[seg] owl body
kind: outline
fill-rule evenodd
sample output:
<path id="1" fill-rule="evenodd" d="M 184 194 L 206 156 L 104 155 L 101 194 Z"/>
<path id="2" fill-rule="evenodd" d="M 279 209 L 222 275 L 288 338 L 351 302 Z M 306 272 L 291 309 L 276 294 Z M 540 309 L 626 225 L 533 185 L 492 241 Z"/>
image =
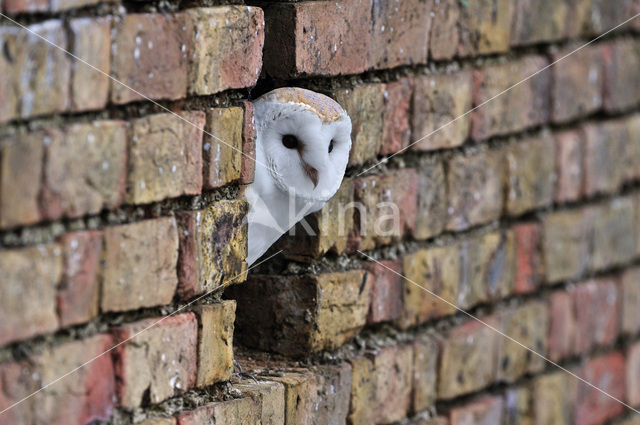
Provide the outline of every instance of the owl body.
<path id="1" fill-rule="evenodd" d="M 337 191 L 342 181 L 348 160 L 351 143 L 351 121 L 343 108 L 329 97 L 302 88 L 281 88 L 267 93 L 254 102 L 254 113 L 257 136 L 256 141 L 256 165 L 254 182 L 246 189 L 245 196 L 250 206 L 248 217 L 248 252 L 247 263 L 252 264 L 282 235 L 305 216 L 320 209 Z"/>

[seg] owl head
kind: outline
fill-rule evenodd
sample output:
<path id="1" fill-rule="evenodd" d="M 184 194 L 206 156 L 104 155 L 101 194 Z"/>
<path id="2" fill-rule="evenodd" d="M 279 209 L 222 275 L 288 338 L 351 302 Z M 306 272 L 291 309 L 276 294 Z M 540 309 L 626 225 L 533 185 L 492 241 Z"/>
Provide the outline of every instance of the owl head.
<path id="1" fill-rule="evenodd" d="M 264 95 L 254 102 L 254 110 L 257 134 L 256 155 L 256 180 L 271 179 L 275 187 L 285 192 L 291 192 L 301 199 L 319 202 L 325 202 L 335 194 L 341 183 L 347 165 L 351 143 L 351 122 L 349 116 L 339 104 L 327 96 L 300 88 L 279 88 Z"/>

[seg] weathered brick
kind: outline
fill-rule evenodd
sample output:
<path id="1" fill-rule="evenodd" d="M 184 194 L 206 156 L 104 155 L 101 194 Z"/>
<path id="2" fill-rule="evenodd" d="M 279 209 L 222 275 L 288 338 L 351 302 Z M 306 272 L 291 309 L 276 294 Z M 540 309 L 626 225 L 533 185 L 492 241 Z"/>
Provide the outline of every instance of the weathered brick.
<path id="1" fill-rule="evenodd" d="M 121 83 L 111 80 L 111 101 L 117 104 L 122 104 L 147 98 L 156 99 L 178 99 L 186 96 L 187 88 L 188 59 L 191 51 L 186 15 L 182 13 L 165 14 L 155 13 L 146 14 L 128 14 L 115 23 L 112 45 L 112 77 Z"/>
<path id="2" fill-rule="evenodd" d="M 365 324 L 370 302 L 371 277 L 359 269 L 346 272 L 321 274 L 317 276 L 254 276 L 244 284 L 227 289 L 225 294 L 238 302 L 236 325 L 238 329 L 237 335 L 241 342 L 248 346 L 279 352 L 285 354 L 301 354 L 324 349 L 335 349 L 356 335 Z"/>
<path id="3" fill-rule="evenodd" d="M 61 277 L 62 267 L 61 247 L 57 245 L 44 245 L 35 247 L 5 250 L 0 251 L 0 345 L 17 340 L 57 330 L 58 320 L 56 314 L 56 296 L 55 291 Z"/>
<path id="4" fill-rule="evenodd" d="M 239 5 L 230 5 L 218 7 L 189 9 L 187 13 L 193 33 L 191 42 L 194 47 L 189 66 L 188 87 L 189 94 L 205 95 L 231 89 L 253 86 L 259 77 L 262 65 L 262 53 L 264 41 L 264 15 L 261 8 Z"/>
<path id="5" fill-rule="evenodd" d="M 177 284 L 178 234 L 175 219 L 168 217 L 142 221 L 137 223 L 104 228 L 104 245 L 101 298 L 101 311 L 121 311 L 167 304 L 173 299 Z"/>
<path id="6" fill-rule="evenodd" d="M 74 58 L 71 65 L 71 84 L 70 89 L 71 111 L 99 110 L 105 107 L 108 100 L 110 79 L 104 73 L 109 74 L 111 65 L 110 58 L 111 41 L 110 36 L 111 18 L 107 17 L 99 18 L 74 18 L 69 23 L 70 32 L 73 36 L 71 50 L 74 55 L 91 65 L 90 66 Z M 64 0 L 60 2 L 66 5 L 77 0 Z M 103 72 L 96 71 L 92 66 Z M 82 3 L 87 0 L 78 0 Z"/>
<path id="7" fill-rule="evenodd" d="M 354 223 L 354 232 L 348 244 L 354 249 L 369 249 L 399 240 L 406 232 L 414 227 L 416 219 L 418 178 L 414 169 L 403 169 L 384 174 L 354 179 L 354 200 L 356 204 Z"/>
<path id="8" fill-rule="evenodd" d="M 474 2 L 461 3 L 459 8 L 460 12 L 460 17 L 458 21 L 459 29 L 459 40 L 458 53 L 462 56 L 484 55 L 485 54 L 505 52 L 509 49 L 510 25 L 512 13 L 512 2 L 505 0 L 482 0 Z"/>
<path id="9" fill-rule="evenodd" d="M 366 263 L 364 266 L 368 273 L 372 275 L 371 302 L 367 319 L 367 323 L 378 323 L 398 319 L 402 311 L 402 263 L 398 260 L 392 261 L 380 261 L 381 264 L 374 262 Z"/>
<path id="10" fill-rule="evenodd" d="M 50 10 L 55 12 L 64 11 L 72 9 L 90 6 L 99 4 L 101 0 L 50 0 Z M 116 0 L 105 0 L 104 3 L 114 3 Z"/>
<path id="11" fill-rule="evenodd" d="M 9 14 L 27 13 L 44 12 L 48 11 L 49 5 L 49 0 L 5 0 L 3 9 Z"/>
<path id="12" fill-rule="evenodd" d="M 243 137 L 241 175 L 240 184 L 249 184 L 253 182 L 254 178 L 256 162 L 255 158 L 256 156 L 255 150 L 256 146 L 257 131 L 256 129 L 253 104 L 249 101 L 240 101 L 244 111 L 243 120 Z"/>
<path id="13" fill-rule="evenodd" d="M 625 175 L 625 161 L 628 133 L 624 121 L 609 121 L 603 124 L 587 124 L 584 128 L 585 139 L 584 152 L 584 192 L 588 195 L 611 192 L 617 190 L 623 182 Z"/>
<path id="14" fill-rule="evenodd" d="M 491 329 L 476 321 L 471 321 L 453 329 L 441 343 L 440 365 L 438 375 L 438 398 L 449 399 L 471 392 L 479 390 L 495 381 L 498 367 L 498 349 L 502 337 Z M 500 326 L 494 318 L 485 318 L 484 321 L 495 327 Z"/>
<path id="15" fill-rule="evenodd" d="M 457 283 L 459 279 L 460 265 L 459 249 L 455 244 L 418 251 L 404 257 L 403 266 L 403 271 L 405 278 L 403 282 L 403 302 L 401 318 L 396 323 L 403 329 L 423 323 L 430 319 L 452 313 L 456 310 L 449 304 L 436 297 L 432 293 L 455 305 L 458 297 L 458 287 Z"/>
<path id="16" fill-rule="evenodd" d="M 587 385 L 578 385 L 575 418 L 575 425 L 593 425 L 602 423 L 621 414 L 624 410 L 624 406 L 617 401 L 602 394 L 600 390 L 620 400 L 625 400 L 626 391 L 625 386 L 625 361 L 623 355 L 617 352 L 609 354 L 589 360 L 582 368 L 580 376 L 599 390 Z"/>
<path id="17" fill-rule="evenodd" d="M 579 130 L 570 130 L 557 133 L 555 136 L 555 148 L 556 156 L 555 173 L 556 177 L 555 198 L 555 202 L 566 202 L 578 200 L 583 192 L 584 171 L 583 167 L 585 143 L 584 142 L 584 133 Z"/>
<path id="18" fill-rule="evenodd" d="M 180 229 L 179 233 L 180 247 L 178 266 L 178 274 L 179 284 L 177 292 L 181 298 L 187 299 L 197 295 L 212 291 L 222 285 L 228 285 L 242 281 L 246 278 L 247 227 L 244 222 L 248 207 L 245 201 L 220 201 L 203 210 L 193 211 L 181 211 L 176 213 L 176 218 Z"/>
<path id="19" fill-rule="evenodd" d="M 304 369 L 289 369 L 285 372 L 279 372 L 277 376 L 269 376 L 269 379 L 283 384 L 285 388 L 284 399 L 284 424 L 303 425 L 312 423 L 314 409 L 314 405 L 317 395 L 317 387 L 316 375 Z"/>
<path id="20" fill-rule="evenodd" d="M 371 36 L 371 48 L 370 67 L 377 69 L 391 68 L 402 65 L 423 64 L 427 62 L 430 32 L 432 19 L 431 15 L 433 6 L 433 1 L 413 0 L 400 2 L 392 0 L 373 0 Z"/>
<path id="21" fill-rule="evenodd" d="M 380 154 L 387 155 L 395 153 L 407 147 L 409 143 L 411 132 L 410 120 L 414 85 L 413 79 L 407 78 L 403 78 L 386 84 L 383 98 L 384 100 L 382 144 Z"/>
<path id="22" fill-rule="evenodd" d="M 413 376 L 413 345 L 400 345 L 380 349 L 375 353 L 374 362 L 376 385 L 376 400 L 375 415 L 377 423 L 386 424 L 398 421 L 406 417 L 412 400 L 411 395 Z"/>
<path id="23" fill-rule="evenodd" d="M 625 180 L 631 180 L 631 181 L 640 179 L 640 114 L 635 114 L 625 120 L 625 124 L 627 132 L 627 136 L 625 152 L 626 165 L 625 166 Z"/>
<path id="24" fill-rule="evenodd" d="M 636 342 L 627 350 L 626 357 L 626 381 L 627 389 L 626 387 L 627 400 L 630 405 L 635 406 L 640 405 L 640 343 Z"/>
<path id="25" fill-rule="evenodd" d="M 568 425 L 573 424 L 573 412 L 576 400 L 577 381 L 562 371 L 558 371 L 553 373 L 539 376 L 533 379 L 532 386 L 533 425 Z"/>
<path id="26" fill-rule="evenodd" d="M 131 141 L 129 145 L 129 170 L 127 178 L 127 189 L 126 202 L 136 204 L 142 204 L 185 195 L 195 195 L 200 193 L 202 186 L 202 138 L 205 121 L 204 112 L 184 112 L 179 116 L 168 114 L 155 114 L 132 121 Z"/>
<path id="27" fill-rule="evenodd" d="M 407 425 L 449 425 L 449 421 L 446 417 L 438 416 L 439 417 L 429 419 L 417 418 L 414 419 L 407 422 Z"/>
<path id="28" fill-rule="evenodd" d="M 640 102 L 640 88 L 637 83 L 637 74 L 633 71 L 640 67 L 640 50 L 638 42 L 630 39 L 624 39 L 610 44 L 605 47 L 604 62 L 604 108 L 609 111 L 619 111 L 628 109 L 636 105 Z"/>
<path id="29" fill-rule="evenodd" d="M 625 263 L 635 258 L 636 244 L 634 233 L 635 226 L 634 219 L 634 204 L 630 197 L 615 199 L 607 203 L 601 204 L 592 209 L 591 226 L 593 233 L 591 245 L 592 250 L 589 257 L 591 270 L 600 270 Z"/>
<path id="30" fill-rule="evenodd" d="M 128 341 L 114 349 L 115 368 L 119 406 L 130 409 L 149 403 L 156 404 L 170 397 L 180 394 L 194 386 L 196 378 L 196 370 L 198 335 L 198 325 L 194 313 L 185 313 L 167 317 L 146 319 L 111 329 L 116 343 Z"/>
<path id="31" fill-rule="evenodd" d="M 311 423 L 314 425 L 329 425 L 341 423 L 346 423 L 346 419 L 349 411 L 349 397 L 351 390 L 351 367 L 349 363 L 344 362 L 337 365 L 318 366 L 312 369 L 315 374 L 317 386 L 315 397 L 314 410 Z"/>
<path id="32" fill-rule="evenodd" d="M 469 114 L 463 115 L 471 109 L 472 82 L 471 71 L 459 71 L 451 74 L 441 74 L 421 77 L 414 80 L 415 88 L 413 101 L 412 130 L 412 143 L 420 140 L 413 148 L 419 150 L 430 150 L 455 147 L 465 142 L 469 135 L 471 122 Z"/>
<path id="33" fill-rule="evenodd" d="M 285 415 L 285 387 L 282 383 L 261 380 L 259 381 L 252 381 L 248 380 L 238 384 L 234 384 L 234 388 L 239 389 L 243 394 L 259 400 L 259 415 L 261 425 L 284 425 Z"/>
<path id="34" fill-rule="evenodd" d="M 603 0 L 584 0 L 577 3 L 578 9 L 573 11 L 575 15 L 575 21 L 574 25 L 579 25 L 582 34 L 594 36 L 599 35 L 615 27 L 633 16 L 632 8 L 634 0 L 621 0 L 614 2 Z"/>
<path id="35" fill-rule="evenodd" d="M 484 397 L 473 401 L 463 406 L 453 408 L 449 414 L 451 425 L 492 425 L 502 423 L 503 405 L 503 400 L 499 397 Z"/>
<path id="36" fill-rule="evenodd" d="M 376 403 L 376 378 L 374 364 L 372 355 L 366 354 L 349 360 L 352 367 L 352 382 L 348 420 L 351 425 L 366 425 L 374 422 Z"/>
<path id="37" fill-rule="evenodd" d="M 49 144 L 46 149 L 46 159 L 44 167 L 44 184 L 41 204 L 43 215 L 51 220 L 63 217 L 79 217 L 86 214 L 94 214 L 104 209 L 110 209 L 119 206 L 123 199 L 125 186 L 124 182 L 126 163 L 126 128 L 124 123 L 119 121 L 96 121 L 90 124 L 72 124 L 64 129 L 64 137 L 54 137 L 44 142 Z"/>
<path id="38" fill-rule="evenodd" d="M 381 148 L 383 140 L 381 136 L 384 128 L 383 115 L 385 109 L 384 102 L 385 84 L 366 84 L 355 88 L 336 90 L 332 93 L 336 101 L 347 111 L 352 123 L 352 147 L 350 153 L 349 165 L 357 165 L 376 158 Z"/>
<path id="39" fill-rule="evenodd" d="M 437 393 L 437 379 L 439 347 L 438 341 L 433 336 L 425 336 L 417 339 L 413 345 L 413 363 L 412 398 L 411 411 L 417 413 L 426 410 L 435 404 Z"/>
<path id="40" fill-rule="evenodd" d="M 565 2 L 558 2 L 554 0 L 545 0 L 541 1 L 529 0 L 517 0 L 513 5 L 513 14 L 511 21 L 510 42 L 512 46 L 519 45 L 527 45 L 545 42 L 555 41 L 563 38 L 566 32 L 566 23 L 570 9 L 570 5 Z"/>
<path id="41" fill-rule="evenodd" d="M 505 206 L 508 214 L 513 215 L 520 215 L 534 209 L 550 205 L 553 200 L 555 175 L 554 170 L 555 166 L 554 161 L 555 155 L 553 139 L 548 131 L 536 136 L 527 138 L 505 148 L 505 154 L 508 189 Z"/>
<path id="42" fill-rule="evenodd" d="M 446 168 L 447 172 L 448 216 L 447 230 L 463 230 L 477 224 L 482 224 L 497 219 L 502 212 L 504 176 L 502 154 L 498 151 L 481 151 L 471 155 L 457 155 L 448 161 Z"/>
<path id="43" fill-rule="evenodd" d="M 504 407 L 503 418 L 503 425 L 531 425 L 533 416 L 532 409 L 532 400 L 530 388 L 525 387 L 515 387 L 506 389 L 503 398 Z"/>
<path id="44" fill-rule="evenodd" d="M 241 176 L 243 157 L 243 150 L 244 123 L 244 112 L 242 107 L 231 107 L 227 108 L 215 108 L 207 112 L 206 121 L 206 130 L 208 134 L 204 135 L 203 154 L 204 187 L 208 189 L 220 187 L 239 180 Z"/>
<path id="45" fill-rule="evenodd" d="M 574 346 L 577 354 L 586 353 L 598 346 L 611 345 L 618 337 L 620 325 L 620 298 L 618 282 L 611 279 L 602 278 L 581 284 L 571 289 L 570 293 L 573 299 L 576 328 Z"/>
<path id="46" fill-rule="evenodd" d="M 59 238 L 63 253 L 63 268 L 62 279 L 57 292 L 57 308 L 61 327 L 87 322 L 98 315 L 99 299 L 99 284 L 98 280 L 102 250 L 102 233 L 97 231 L 84 231 L 65 234 Z"/>
<path id="47" fill-rule="evenodd" d="M 176 418 L 174 417 L 167 418 L 163 417 L 150 417 L 137 424 L 140 425 L 176 425 Z"/>
<path id="48" fill-rule="evenodd" d="M 181 412 L 177 417 L 177 425 L 203 425 L 226 424 L 256 424 L 260 423 L 259 407 L 259 401 L 251 397 L 244 397 L 224 401 L 212 402 L 196 408 L 194 410 Z"/>
<path id="49" fill-rule="evenodd" d="M 445 173 L 442 161 L 437 160 L 433 160 L 424 163 L 419 167 L 418 172 L 417 213 L 415 225 L 412 229 L 412 236 L 417 239 L 426 239 L 440 234 L 444 229 L 447 218 L 447 207 Z"/>
<path id="50" fill-rule="evenodd" d="M 474 85 L 473 92 L 473 102 L 474 106 L 482 105 L 471 114 L 472 128 L 471 133 L 473 138 L 478 141 L 494 136 L 512 133 L 545 123 L 548 119 L 550 106 L 549 91 L 551 78 L 549 73 L 543 72 L 523 82 L 527 78 L 547 65 L 547 60 L 539 56 L 531 56 L 504 64 L 490 66 L 473 72 Z M 505 92 L 510 86 L 519 85 Z"/>
<path id="51" fill-rule="evenodd" d="M 101 334 L 89 338 L 65 343 L 49 349 L 24 361 L 5 363 L 0 366 L 0 409 L 4 409 L 17 402 L 23 401 L 3 414 L 0 420 L 0 424 L 59 424 L 82 425 L 97 421 L 107 421 L 114 410 L 114 372 L 111 356 L 102 354 L 113 346 L 109 335 Z M 46 389 L 42 387 L 59 379 L 62 374 L 71 370 L 75 371 Z M 20 399 L 28 396 L 33 396 L 25 400 Z"/>
<path id="52" fill-rule="evenodd" d="M 513 231 L 515 235 L 516 253 L 516 271 L 515 280 L 513 289 L 516 294 L 528 293 L 536 290 L 544 276 L 544 272 L 540 249 L 541 233 L 538 223 L 522 223 L 513 227 Z"/>
<path id="53" fill-rule="evenodd" d="M 584 48 L 574 53 L 575 48 L 567 48 L 554 53 L 553 60 L 559 62 L 552 67 L 551 106 L 551 118 L 554 123 L 561 123 L 588 115 L 600 109 L 602 105 L 603 75 L 603 49 L 598 46 Z M 543 6 L 537 10 L 544 10 Z"/>
<path id="54" fill-rule="evenodd" d="M 458 24 L 460 13 L 460 2 L 455 0 L 437 0 L 434 5 L 434 14 L 432 22 L 430 41 L 430 54 L 433 59 L 440 60 L 452 59 L 457 52 L 459 41 L 459 33 Z"/>
<path id="55" fill-rule="evenodd" d="M 196 382 L 197 387 L 209 386 L 214 383 L 230 379 L 233 371 L 233 336 L 236 305 L 234 301 L 223 301 L 222 303 L 210 305 L 204 305 L 197 308 L 199 319 L 200 334 L 198 346 L 198 362 Z"/>
<path id="56" fill-rule="evenodd" d="M 370 63 L 369 56 L 371 49 L 371 20 L 372 0 L 347 0 L 337 3 L 328 1 L 274 4 L 265 8 L 265 18 L 267 22 L 265 34 L 264 65 L 266 72 L 271 76 L 283 78 L 305 75 L 324 75 L 357 74 L 368 68 Z"/>
<path id="57" fill-rule="evenodd" d="M 547 282 L 554 282 L 579 277 L 587 270 L 589 259 L 590 218 L 584 209 L 579 210 L 559 211 L 545 216 L 543 220 L 543 235 L 542 244 L 543 248 L 544 268 Z"/>
<path id="58" fill-rule="evenodd" d="M 552 293 L 548 300 L 549 320 L 548 351 L 549 358 L 554 361 L 558 361 L 567 358 L 576 353 L 575 339 L 577 326 L 574 305 L 574 297 L 570 293 L 560 291 Z"/>
<path id="59" fill-rule="evenodd" d="M 632 268 L 623 272 L 621 279 L 621 302 L 622 308 L 621 329 L 625 334 L 634 335 L 640 332 L 640 269 L 636 268 Z"/>
<path id="60" fill-rule="evenodd" d="M 541 355 L 546 356 L 548 347 L 547 338 L 547 333 L 549 325 L 548 311 L 545 303 L 538 301 L 532 301 L 518 308 L 502 312 L 503 332 L 519 343 L 506 338 L 502 340 L 499 363 L 498 379 L 507 382 L 513 382 L 528 373 L 540 372 L 546 366 L 543 358 L 526 349 L 518 343 Z"/>

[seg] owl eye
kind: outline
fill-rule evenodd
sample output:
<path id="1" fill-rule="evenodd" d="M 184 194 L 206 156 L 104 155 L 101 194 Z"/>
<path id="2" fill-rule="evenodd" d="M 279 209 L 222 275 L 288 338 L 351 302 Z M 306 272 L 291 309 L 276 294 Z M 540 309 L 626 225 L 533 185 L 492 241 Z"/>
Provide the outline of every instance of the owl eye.
<path id="1" fill-rule="evenodd" d="M 331 153 L 334 147 L 334 140 L 331 140 L 328 148 L 328 152 Z"/>
<path id="2" fill-rule="evenodd" d="M 282 138 L 282 143 L 286 148 L 290 149 L 294 149 L 298 148 L 299 144 L 299 141 L 297 137 L 293 135 L 284 135 Z"/>

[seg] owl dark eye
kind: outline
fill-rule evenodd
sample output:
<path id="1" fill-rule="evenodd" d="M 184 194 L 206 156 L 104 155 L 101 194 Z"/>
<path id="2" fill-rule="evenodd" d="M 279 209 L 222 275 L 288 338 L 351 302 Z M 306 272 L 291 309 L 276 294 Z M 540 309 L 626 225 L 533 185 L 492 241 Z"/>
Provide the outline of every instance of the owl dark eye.
<path id="1" fill-rule="evenodd" d="M 334 140 L 331 140 L 328 148 L 328 152 L 331 153 L 334 147 Z"/>
<path id="2" fill-rule="evenodd" d="M 282 138 L 282 142 L 285 147 L 289 149 L 294 149 L 298 148 L 299 144 L 299 141 L 297 137 L 293 135 L 284 135 Z"/>

